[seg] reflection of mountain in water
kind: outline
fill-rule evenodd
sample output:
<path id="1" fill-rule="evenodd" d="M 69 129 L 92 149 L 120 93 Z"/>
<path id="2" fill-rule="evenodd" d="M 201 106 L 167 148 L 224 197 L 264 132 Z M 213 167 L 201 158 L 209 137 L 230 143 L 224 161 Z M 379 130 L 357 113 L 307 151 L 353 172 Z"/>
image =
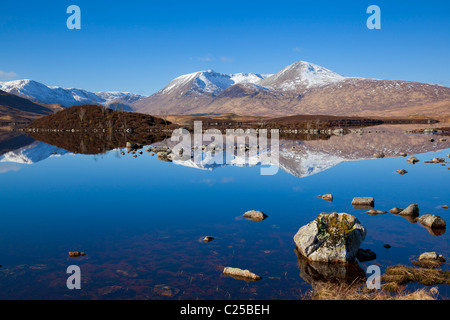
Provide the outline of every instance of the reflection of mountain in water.
<path id="1" fill-rule="evenodd" d="M 439 141 L 439 137 L 434 137 L 434 142 L 430 141 L 431 137 L 426 135 L 406 134 L 391 125 L 384 127 L 377 127 L 377 132 L 350 134 L 343 136 L 332 136 L 326 140 L 311 140 L 307 141 L 289 140 L 280 140 L 279 157 L 279 168 L 297 177 L 307 177 L 329 169 L 345 161 L 355 161 L 373 158 L 375 153 L 382 153 L 387 157 L 398 157 L 401 152 L 409 155 L 418 154 L 450 148 L 450 141 Z M 233 150 L 223 146 L 231 160 L 226 165 L 224 160 L 226 156 L 221 152 L 215 154 L 208 152 L 202 154 L 201 158 L 193 158 L 186 160 L 173 160 L 176 164 L 194 168 L 211 170 L 225 166 L 244 166 L 271 165 L 264 156 L 265 151 L 258 152 L 251 146 L 245 156 L 233 156 Z M 158 144 L 174 147 L 175 143 L 167 140 Z"/>
<path id="2" fill-rule="evenodd" d="M 51 145 L 41 142 L 33 142 L 33 143 L 15 150 L 7 152 L 0 156 L 0 162 L 8 162 L 26 164 L 33 164 L 37 162 L 42 161 L 50 157 L 60 156 L 69 153 L 66 150 L 57 148 Z"/>
<path id="3" fill-rule="evenodd" d="M 276 165 L 276 162 L 271 162 L 267 156 L 268 150 L 263 151 L 251 151 L 242 155 L 234 154 L 230 151 L 215 153 L 207 152 L 197 155 L 193 154 L 191 158 L 187 160 L 173 160 L 173 163 L 193 168 L 207 170 L 212 170 L 220 167 L 229 166 L 243 167 L 264 166 Z M 280 150 L 279 157 L 279 168 L 295 176 L 302 177 L 310 176 L 330 168 L 347 159 L 333 156 L 323 152 L 312 152 L 301 150 L 292 151 L 290 150 Z M 228 161 L 225 160 L 229 157 Z"/>
<path id="4" fill-rule="evenodd" d="M 353 161 L 371 159 L 375 153 L 384 153 L 386 157 L 395 157 L 402 152 L 411 155 L 450 148 L 450 141 L 440 141 L 438 136 L 433 137 L 435 141 L 431 142 L 431 136 L 415 134 L 406 134 L 401 131 L 403 127 L 385 126 L 378 126 L 375 131 L 371 128 L 367 128 L 365 133 L 355 133 L 342 136 L 332 136 L 326 140 L 280 140 L 278 167 L 292 175 L 299 177 L 307 177 L 329 169 L 345 161 Z M 211 170 L 226 166 L 268 166 L 274 164 L 267 156 L 268 150 L 260 150 L 250 144 L 248 151 L 243 153 L 237 145 L 238 151 L 224 145 L 222 150 L 215 152 L 197 152 L 191 151 L 192 157 L 185 159 L 174 159 L 172 163 L 198 169 Z M 19 149 L 7 152 L 0 156 L 0 162 L 10 162 L 31 164 L 45 159 L 52 156 L 51 152 L 63 155 L 70 152 L 42 142 L 34 142 L 24 147 L 19 144 Z M 167 146 L 173 148 L 177 143 L 168 139 L 154 144 L 154 146 Z M 210 141 L 204 141 L 203 144 L 208 145 Z M 146 142 L 153 143 L 154 139 Z M 93 144 L 99 143 L 93 140 Z M 123 146 L 114 146 L 118 148 Z"/>

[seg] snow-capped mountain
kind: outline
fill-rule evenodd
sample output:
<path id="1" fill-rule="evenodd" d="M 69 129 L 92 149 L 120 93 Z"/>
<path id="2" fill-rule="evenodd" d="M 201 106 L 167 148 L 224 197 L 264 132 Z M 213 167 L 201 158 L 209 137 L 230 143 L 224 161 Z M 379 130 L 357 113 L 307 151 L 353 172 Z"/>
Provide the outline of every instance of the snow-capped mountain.
<path id="1" fill-rule="evenodd" d="M 240 84 L 257 84 L 269 75 L 265 75 L 252 73 L 246 73 L 226 74 L 218 73 L 212 70 L 206 70 L 184 75 L 176 78 L 169 83 L 166 87 L 149 97 L 141 99 L 134 104 L 136 111 L 156 115 L 166 111 L 172 114 L 187 114 L 201 106 L 205 106 L 212 102 L 214 98 L 228 88 Z"/>
<path id="2" fill-rule="evenodd" d="M 314 114 L 344 116 L 371 116 L 400 117 L 417 117 L 450 116 L 450 88 L 439 85 L 433 85 L 409 81 L 375 79 L 356 77 L 347 77 L 315 64 L 303 61 L 298 61 L 272 75 L 247 74 L 225 75 L 210 71 L 204 71 L 178 77 L 163 89 L 151 96 L 138 101 L 135 105 L 137 111 L 157 115 L 163 113 L 175 115 L 210 114 L 232 113 L 242 115 L 270 116 L 309 115 Z"/>
<path id="3" fill-rule="evenodd" d="M 194 93 L 202 95 L 210 95 L 215 96 L 227 88 L 235 84 L 246 83 L 257 83 L 266 77 L 263 75 L 251 73 L 238 73 L 229 75 L 215 72 L 212 70 L 206 70 L 180 76 L 169 83 L 165 88 L 160 91 L 161 94 L 170 94 L 175 92 L 179 95 Z"/>
<path id="4" fill-rule="evenodd" d="M 50 104 L 60 104 L 66 107 L 82 104 L 100 104 L 108 106 L 116 104 L 130 105 L 143 97 L 143 96 L 131 93 L 113 92 L 90 92 L 82 89 L 70 88 L 68 89 L 55 86 L 48 86 L 33 80 L 26 79 L 24 80 L 17 80 L 0 82 L 0 90 L 17 95 L 30 100 L 34 102 Z"/>
<path id="5" fill-rule="evenodd" d="M 347 78 L 340 75 L 333 71 L 315 64 L 303 61 L 298 61 L 288 66 L 277 73 L 264 79 L 259 83 L 261 86 L 283 91 L 295 91 L 300 92 L 314 87 L 318 87 L 339 82 Z"/>

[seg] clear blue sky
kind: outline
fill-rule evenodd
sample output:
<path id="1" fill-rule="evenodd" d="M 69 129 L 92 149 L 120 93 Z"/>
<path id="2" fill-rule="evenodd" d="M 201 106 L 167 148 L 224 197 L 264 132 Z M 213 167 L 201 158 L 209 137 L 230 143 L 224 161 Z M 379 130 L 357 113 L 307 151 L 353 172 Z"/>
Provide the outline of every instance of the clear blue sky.
<path id="1" fill-rule="evenodd" d="M 244 1 L 202 1 L 87 1 L 83 0 L 33 1 L 2 0 L 0 8 L 0 80 L 29 78 L 51 85 L 82 88 L 93 91 L 106 90 L 127 91 L 144 94 L 151 94 L 162 88 L 172 79 L 182 74 L 209 69 L 224 73 L 248 72 L 273 73 L 298 60 L 304 60 L 321 65 L 346 76 L 358 76 L 389 79 L 398 79 L 440 84 L 450 86 L 450 1 L 379 0 L 313 1 Z M 370 30 L 366 28 L 367 7 L 373 3 L 381 7 L 382 30 Z M 81 9 L 82 30 L 67 30 L 67 6 L 77 4 Z"/>

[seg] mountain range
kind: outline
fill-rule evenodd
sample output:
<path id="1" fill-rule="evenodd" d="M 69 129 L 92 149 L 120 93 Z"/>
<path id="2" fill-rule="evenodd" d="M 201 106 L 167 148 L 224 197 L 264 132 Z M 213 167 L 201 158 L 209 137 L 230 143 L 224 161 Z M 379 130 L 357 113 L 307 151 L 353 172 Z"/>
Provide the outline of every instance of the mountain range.
<path id="1" fill-rule="evenodd" d="M 59 104 L 64 107 L 70 107 L 75 105 L 88 104 L 98 104 L 120 108 L 130 111 L 132 110 L 131 105 L 144 96 L 126 92 L 109 91 L 103 92 L 90 92 L 82 89 L 70 88 L 67 89 L 55 86 L 48 86 L 33 80 L 26 79 L 24 80 L 4 81 L 0 83 L 0 90 L 26 98 L 33 102 L 49 104 Z"/>
<path id="2" fill-rule="evenodd" d="M 37 103 L 58 104 L 67 107 L 79 104 L 99 104 L 131 111 L 156 115 L 164 114 L 175 115 L 210 114 L 232 113 L 243 115 L 272 116 L 284 116 L 302 114 L 315 114 L 345 116 L 425 117 L 450 118 L 450 88 L 443 86 L 409 81 L 372 79 L 357 77 L 346 77 L 328 69 L 306 61 L 298 61 L 274 74 L 238 73 L 229 75 L 207 70 L 179 76 L 159 91 L 150 96 L 144 96 L 130 93 L 114 92 L 91 92 L 80 89 L 67 89 L 45 85 L 32 80 L 19 80 L 0 83 L 0 90 L 21 96 Z"/>
<path id="3" fill-rule="evenodd" d="M 143 98 L 134 104 L 136 110 L 143 113 L 157 114 L 164 112 L 171 114 L 202 114 L 225 113 L 266 116 L 281 116 L 301 114 L 319 114 L 345 116 L 377 116 L 381 114 L 391 117 L 430 116 L 450 116 L 450 88 L 440 86 L 408 81 L 371 79 L 354 77 L 345 77 L 323 67 L 304 61 L 299 61 L 272 75 L 247 74 L 243 81 L 233 81 L 235 75 L 225 75 L 209 70 L 179 77 L 171 82 L 163 89 L 149 97 Z"/>

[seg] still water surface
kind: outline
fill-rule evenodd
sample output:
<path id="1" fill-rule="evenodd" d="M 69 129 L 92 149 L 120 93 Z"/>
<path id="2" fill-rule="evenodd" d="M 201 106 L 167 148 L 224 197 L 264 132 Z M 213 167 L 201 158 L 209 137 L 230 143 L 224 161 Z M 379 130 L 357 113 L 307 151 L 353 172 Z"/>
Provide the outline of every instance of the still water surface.
<path id="1" fill-rule="evenodd" d="M 370 196 L 376 199 L 375 209 L 386 210 L 418 202 L 421 214 L 436 214 L 448 221 L 450 211 L 440 207 L 450 204 L 448 158 L 445 165 L 421 163 L 436 157 L 445 158 L 450 152 L 449 142 L 429 142 L 429 136 L 373 133 L 360 136 L 333 137 L 327 141 L 282 141 L 281 169 L 274 176 L 260 176 L 260 166 L 203 166 L 199 169 L 160 160 L 146 152 L 134 159 L 130 154 L 121 155 L 118 149 L 99 155 L 79 155 L 39 142 L 5 152 L 0 158 L 0 299 L 300 299 L 311 287 L 308 275 L 301 275 L 293 237 L 300 227 L 312 221 L 321 212 L 346 212 L 356 216 L 369 232 L 361 248 L 370 249 L 377 254 L 377 260 L 359 264 L 363 271 L 373 263 L 383 268 L 398 264 L 411 265 L 411 261 L 425 251 L 436 251 L 450 259 L 449 234 L 434 235 L 418 223 L 412 223 L 401 217 L 390 214 L 371 216 L 350 206 L 354 196 Z M 249 283 L 221 275 L 225 266 L 249 269 L 262 277 L 262 281 Z M 80 266 L 82 273 L 82 290 L 68 290 L 66 286 L 66 268 L 74 264 Z M 240 216 L 251 209 L 264 211 L 270 217 L 262 222 L 248 221 Z M 422 161 L 413 166 L 396 154 L 403 151 L 418 158 Z M 68 251 L 85 251 L 87 255 L 81 258 L 68 258 Z M 335 200 L 330 204 L 316 195 L 332 193 Z M 382 159 L 370 159 L 375 151 L 384 151 L 388 157 Z M 439 286 L 440 294 L 446 298 L 450 292 L 448 286 Z M 199 240 L 208 235 L 216 239 L 205 244 Z M 395 170 L 407 169 L 408 174 L 401 176 Z M 384 249 L 383 244 L 390 244 L 392 249 Z M 48 155 L 56 150 L 57 155 Z"/>

